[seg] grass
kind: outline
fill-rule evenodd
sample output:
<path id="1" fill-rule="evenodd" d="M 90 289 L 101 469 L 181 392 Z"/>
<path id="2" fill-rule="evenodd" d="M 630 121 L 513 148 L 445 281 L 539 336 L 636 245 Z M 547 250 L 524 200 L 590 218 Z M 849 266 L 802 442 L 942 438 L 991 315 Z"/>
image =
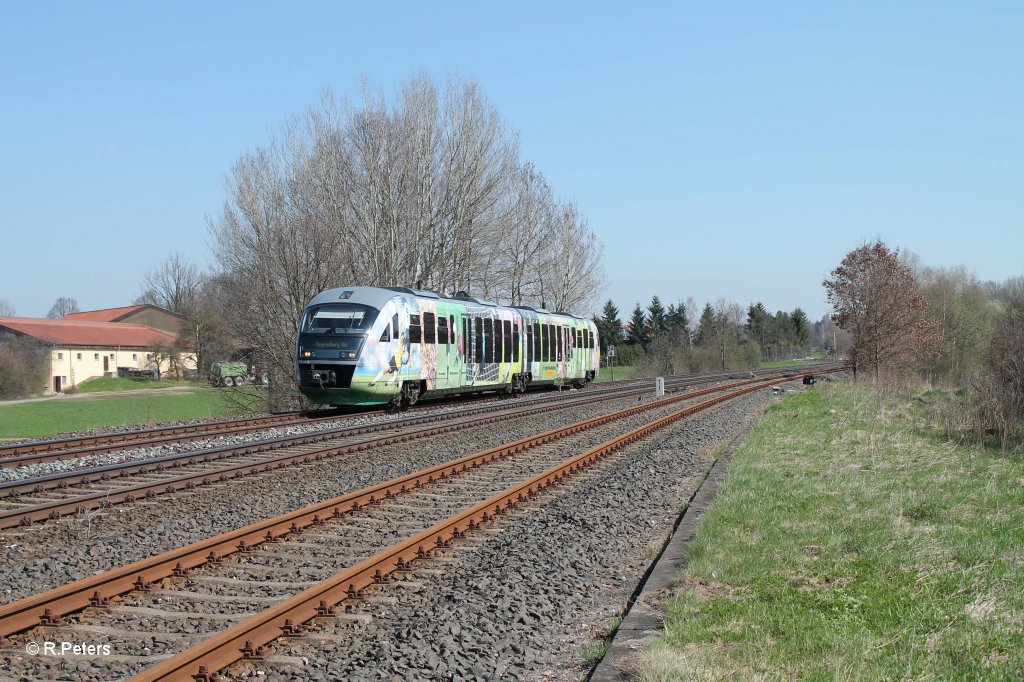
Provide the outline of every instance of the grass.
<path id="1" fill-rule="evenodd" d="M 772 368 L 805 365 L 821 360 L 823 358 L 815 357 L 810 360 L 802 359 L 792 360 L 762 361 L 760 365 L 761 368 Z"/>
<path id="2" fill-rule="evenodd" d="M 667 605 L 665 638 L 634 660 L 638 679 L 1020 679 L 1024 674 L 1024 466 L 1021 456 L 1001 456 L 991 450 L 949 444 L 935 434 L 909 399 L 882 398 L 865 386 L 828 385 L 794 394 L 773 406 L 739 451 L 712 508 L 704 518 L 689 553 L 689 563 Z"/>
<path id="3" fill-rule="evenodd" d="M 220 390 L 211 388 L 197 388 L 189 391 L 164 395 L 156 394 L 122 397 L 107 397 L 92 399 L 57 399 L 0 406 L 0 438 L 29 438 L 51 436 L 60 433 L 106 426 L 117 427 L 135 425 L 143 426 L 162 422 L 198 418 L 215 418 L 239 413 L 238 405 L 224 399 Z M 252 386 L 236 390 L 258 390 Z"/>
<path id="4" fill-rule="evenodd" d="M 626 379 L 631 379 L 635 376 L 636 366 L 616 366 L 614 369 L 614 376 L 616 381 Z M 594 382 L 604 382 L 612 380 L 612 369 L 602 365 L 598 378 Z"/>
<path id="5" fill-rule="evenodd" d="M 581 654 L 585 664 L 588 668 L 592 668 L 599 663 L 607 652 L 616 633 L 622 622 L 621 616 L 615 616 L 610 621 L 604 631 L 599 642 L 584 649 Z"/>
<path id="6" fill-rule="evenodd" d="M 100 377 L 78 384 L 75 388 L 75 393 L 85 393 L 107 391 L 121 391 L 145 389 L 161 389 L 175 387 L 196 387 L 196 383 L 189 381 L 181 380 L 163 379 L 159 381 L 142 378 Z"/>

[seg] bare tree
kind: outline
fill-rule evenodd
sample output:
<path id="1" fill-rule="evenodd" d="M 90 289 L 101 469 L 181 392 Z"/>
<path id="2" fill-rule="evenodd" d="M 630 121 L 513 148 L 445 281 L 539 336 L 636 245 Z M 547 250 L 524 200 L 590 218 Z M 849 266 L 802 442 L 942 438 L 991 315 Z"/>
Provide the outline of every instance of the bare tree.
<path id="1" fill-rule="evenodd" d="M 247 305 L 229 307 L 230 323 L 242 345 L 256 350 L 267 361 L 273 395 L 281 389 L 281 408 L 291 399 L 292 352 L 299 319 L 308 300 L 320 290 L 349 283 L 427 288 L 449 293 L 459 290 L 521 302 L 539 302 L 541 281 L 548 281 L 553 301 L 571 307 L 596 292 L 600 278 L 600 248 L 574 203 L 556 212 L 550 191 L 540 174 L 518 160 L 518 141 L 476 83 L 450 80 L 443 89 L 422 74 L 403 84 L 393 102 L 364 82 L 360 104 L 353 106 L 327 93 L 302 116 L 290 119 L 270 143 L 238 159 L 228 179 L 229 199 L 219 217 L 209 223 L 224 291 Z"/>
<path id="2" fill-rule="evenodd" d="M 541 294 L 545 304 L 553 306 L 555 310 L 567 312 L 589 306 L 601 292 L 604 280 L 603 267 L 603 248 L 589 229 L 575 202 L 563 202 L 558 205 L 552 227 L 552 231 L 545 245 L 546 257 L 541 265 L 544 269 L 541 276 L 543 285 Z"/>
<path id="3" fill-rule="evenodd" d="M 140 295 L 136 299 L 136 304 L 144 303 L 154 305 L 182 315 L 189 315 L 196 303 L 196 299 L 204 278 L 198 267 L 186 261 L 180 252 L 175 251 L 158 266 L 145 274 L 141 287 Z"/>
<path id="4" fill-rule="evenodd" d="M 9 300 L 5 299 L 0 299 L 0 317 L 12 317 L 16 315 L 16 311 L 14 306 Z"/>
<path id="5" fill-rule="evenodd" d="M 833 318 L 837 325 L 851 333 L 852 339 L 850 353 L 855 377 L 861 367 L 870 367 L 877 379 L 883 365 L 898 370 L 920 367 L 933 357 L 941 340 L 941 333 L 928 318 L 928 305 L 919 290 L 911 269 L 900 258 L 899 250 L 892 251 L 879 240 L 851 251 L 823 283 L 833 310 Z"/>
<path id="6" fill-rule="evenodd" d="M 47 318 L 52 319 L 62 319 L 68 314 L 80 312 L 79 304 L 76 299 L 68 297 L 60 297 L 55 302 L 47 314 Z"/>
<path id="7" fill-rule="evenodd" d="M 47 366 L 48 347 L 28 337 L 12 335 L 0 338 L 0 400 L 15 399 L 41 393 L 47 384 Z"/>

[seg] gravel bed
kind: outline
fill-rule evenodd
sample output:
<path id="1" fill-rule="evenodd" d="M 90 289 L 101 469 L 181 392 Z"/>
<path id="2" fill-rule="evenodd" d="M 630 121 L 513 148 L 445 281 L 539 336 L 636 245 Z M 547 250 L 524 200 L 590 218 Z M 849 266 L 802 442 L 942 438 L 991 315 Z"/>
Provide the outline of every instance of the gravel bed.
<path id="1" fill-rule="evenodd" d="M 175 653 L 198 639 L 225 628 L 224 616 L 240 619 L 268 607 L 268 599 L 279 599 L 299 591 L 307 582 L 327 579 L 343 566 L 352 565 L 374 553 L 561 461 L 572 453 L 579 452 L 646 422 L 674 412 L 680 406 L 666 406 L 569 437 L 558 442 L 534 447 L 516 456 L 452 478 L 305 533 L 246 556 L 237 556 L 225 566 L 208 567 L 188 580 L 149 594 L 139 594 L 113 608 L 85 619 L 86 631 L 73 624 L 61 630 L 63 638 L 77 641 L 94 639 L 97 626 L 119 631 L 105 639 L 117 657 L 141 657 L 131 664 L 120 659 L 98 669 L 94 660 L 83 670 L 76 670 L 76 679 L 102 680 L 126 677 L 140 672 L 152 653 Z M 10 662 L 9 671 L 35 680 L 54 676 L 53 662 L 44 657 Z M 152 633 L 158 633 L 167 641 L 156 646 Z M 222 582 L 226 578 L 236 580 L 241 576 L 243 584 Z"/>
<path id="2" fill-rule="evenodd" d="M 498 402 L 506 403 L 511 407 L 527 404 L 531 398 L 509 401 L 494 397 L 448 403 L 395 415 L 374 414 L 358 415 L 339 415 L 339 419 L 331 419 L 305 424 L 297 424 L 267 429 L 244 434 L 219 436 L 187 442 L 170 443 L 157 446 L 135 448 L 106 453 L 33 464 L 9 469 L 0 469 L 0 482 L 10 481 L 51 474 L 181 453 L 196 452 L 206 449 L 254 443 L 273 438 L 302 435 L 342 427 L 357 427 L 384 423 L 408 416 L 421 416 L 459 412 L 469 407 L 485 406 Z M 551 392 L 540 393 L 537 397 L 551 397 Z M 203 423 L 196 419 L 182 424 Z M 573 396 L 587 394 L 573 392 Z M 74 435 L 82 435 L 90 432 L 82 432 Z"/>
<path id="3" fill-rule="evenodd" d="M 636 404 L 635 396 L 571 410 L 556 410 L 531 417 L 503 423 L 500 428 L 482 426 L 432 439 L 426 439 L 251 476 L 242 479 L 200 487 L 190 493 L 178 493 L 89 513 L 81 518 L 71 518 L 31 527 L 0 532 L 0 604 L 12 601 L 105 570 L 353 490 L 539 432 Z"/>
<path id="4" fill-rule="evenodd" d="M 599 643 L 611 619 L 618 614 L 673 525 L 680 509 L 710 464 L 708 453 L 739 430 L 771 396 L 762 390 L 673 425 L 606 459 L 574 481 L 538 498 L 510 519 L 506 518 L 445 553 L 449 558 L 429 562 L 413 573 L 411 586 L 383 588 L 355 606 L 347 617 L 326 620 L 316 636 L 280 642 L 267 662 L 239 664 L 229 671 L 234 678 L 274 680 L 491 679 L 572 680 L 586 677 L 582 651 Z"/>

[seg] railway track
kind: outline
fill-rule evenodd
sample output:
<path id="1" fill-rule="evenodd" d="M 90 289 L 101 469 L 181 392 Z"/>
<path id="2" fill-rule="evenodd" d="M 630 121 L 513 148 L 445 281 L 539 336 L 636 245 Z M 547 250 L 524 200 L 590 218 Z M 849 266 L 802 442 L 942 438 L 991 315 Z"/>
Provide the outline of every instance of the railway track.
<path id="1" fill-rule="evenodd" d="M 247 475 L 320 460 L 431 436 L 548 412 L 553 409 L 565 410 L 602 400 L 611 400 L 649 392 L 649 387 L 614 391 L 571 398 L 546 397 L 532 400 L 524 405 L 493 404 L 469 408 L 453 419 L 451 413 L 413 416 L 377 424 L 326 430 L 311 434 L 271 439 L 267 441 L 139 460 L 0 483 L 0 529 L 27 525 L 68 515 L 83 515 L 95 510 L 233 479 Z M 670 387 L 674 392 L 708 381 L 702 378 L 676 380 Z"/>
<path id="2" fill-rule="evenodd" d="M 155 447 L 170 444 L 248 434 L 269 429 L 334 421 L 350 421 L 354 419 L 386 415 L 388 410 L 376 410 L 345 414 L 330 409 L 313 412 L 298 412 L 267 416 L 215 421 L 148 429 L 130 430 L 106 434 L 51 439 L 0 446 L 0 468 L 14 468 L 34 464 L 94 456 L 129 449 Z M 609 392 L 641 384 L 645 380 L 624 380 L 607 384 L 600 388 L 590 388 L 594 392 Z M 679 375 L 670 379 L 690 379 L 735 376 L 737 371 L 708 374 Z M 411 409 L 415 411 L 435 409 L 439 406 L 463 400 L 459 398 L 448 401 L 436 401 Z M 772 370 L 752 370 L 759 375 Z M 807 366 L 820 369 L 821 365 Z"/>
<path id="3" fill-rule="evenodd" d="M 42 625 L 43 634 L 58 626 L 64 640 L 88 641 L 104 637 L 115 651 L 101 659 L 121 668 L 92 671 L 95 680 L 137 671 L 157 659 L 159 663 L 141 672 L 137 679 L 212 679 L 212 673 L 242 658 L 262 658 L 262 648 L 280 636 L 301 636 L 309 619 L 337 615 L 336 605 L 390 581 L 392 573 L 408 571 L 414 562 L 429 559 L 435 548 L 448 546 L 511 508 L 658 429 L 707 408 L 771 385 L 776 376 L 665 398 L 539 434 L 338 497 L 0 607 L 0 636 L 8 637 Z M 19 635 L 23 644 L 31 639 L 31 633 Z M 641 422 L 622 435 L 623 426 Z M 84 617 L 70 615 L 89 607 Z M 8 658 L 10 664 L 33 662 Z M 338 574 L 337 565 L 349 567 Z"/>

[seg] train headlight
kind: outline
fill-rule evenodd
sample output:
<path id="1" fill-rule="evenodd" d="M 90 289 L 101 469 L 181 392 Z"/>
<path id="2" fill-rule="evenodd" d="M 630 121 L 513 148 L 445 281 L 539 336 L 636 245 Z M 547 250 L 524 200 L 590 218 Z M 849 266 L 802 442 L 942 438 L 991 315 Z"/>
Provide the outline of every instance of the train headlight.
<path id="1" fill-rule="evenodd" d="M 310 351 L 304 351 L 303 353 L 303 357 L 306 358 L 311 358 L 312 356 L 312 352 Z"/>

